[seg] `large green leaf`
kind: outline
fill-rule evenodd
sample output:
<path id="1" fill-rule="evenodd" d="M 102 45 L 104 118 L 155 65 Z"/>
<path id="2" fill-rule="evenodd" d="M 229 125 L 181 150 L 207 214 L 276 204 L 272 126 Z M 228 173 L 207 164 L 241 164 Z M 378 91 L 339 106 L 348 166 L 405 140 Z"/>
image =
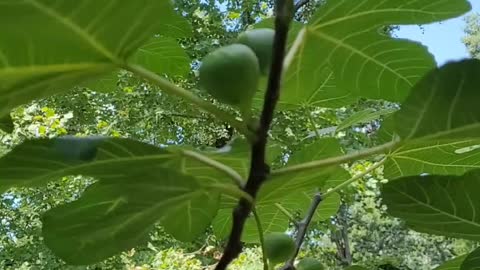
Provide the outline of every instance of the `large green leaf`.
<path id="1" fill-rule="evenodd" d="M 404 176 L 419 175 L 423 173 L 442 175 L 461 175 L 470 170 L 476 169 L 480 169 L 480 139 L 467 139 L 463 140 L 449 139 L 443 140 L 430 140 L 409 142 L 401 146 L 390 153 L 384 167 L 384 174 L 387 179 L 393 179 Z"/>
<path id="2" fill-rule="evenodd" d="M 215 215 L 220 198 L 220 193 L 235 196 L 239 191 L 227 174 L 206 164 L 201 160 L 189 154 L 190 150 L 178 148 L 161 148 L 128 139 L 95 137 L 89 138 L 63 137 L 65 138 L 32 140 L 22 143 L 0 159 L 0 188 L 4 190 L 13 186 L 38 186 L 66 175 L 81 175 L 93 177 L 99 181 L 89 188 L 79 200 L 49 211 L 44 218 L 44 233 L 47 244 L 66 261 L 76 264 L 91 263 L 107 257 L 121 250 L 135 246 L 143 239 L 152 225 L 160 221 L 168 233 L 181 240 L 191 240 L 204 231 Z M 216 153 L 217 157 L 228 154 Z"/>
<path id="3" fill-rule="evenodd" d="M 287 80 L 292 80 L 290 87 L 285 88 L 283 95 L 289 95 L 291 103 L 318 104 L 327 107 L 340 105 L 343 99 L 359 96 L 376 99 L 384 99 L 394 101 L 402 101 L 408 94 L 413 85 L 436 64 L 424 46 L 411 41 L 391 38 L 381 33 L 380 29 L 386 25 L 423 24 L 443 20 L 458 16 L 470 10 L 470 5 L 466 0 L 452 1 L 439 1 L 421 0 L 407 1 L 387 0 L 383 1 L 371 0 L 327 0 L 315 14 L 303 31 L 303 39 L 286 74 Z"/>
<path id="4" fill-rule="evenodd" d="M 451 62 L 440 68 L 434 70 L 422 79 L 413 89 L 412 93 L 402 105 L 401 109 L 387 122 L 387 127 L 383 128 L 383 134 L 397 134 L 405 140 L 402 146 L 390 153 L 385 169 L 386 178 L 393 178 L 424 173 L 437 174 L 451 174 L 460 175 L 470 170 L 479 168 L 480 160 L 479 152 L 480 138 L 480 111 L 477 103 L 480 68 L 480 60 L 464 60 L 459 62 Z"/>
<path id="5" fill-rule="evenodd" d="M 450 260 L 435 268 L 434 270 L 460 270 L 461 265 L 465 259 L 466 257 L 466 255 L 462 255 Z"/>
<path id="6" fill-rule="evenodd" d="M 112 138 L 85 138 L 63 137 L 65 138 L 30 140 L 21 144 L 0 159 L 0 189 L 6 189 L 13 186 L 38 186 L 63 176 L 79 174 L 94 177 L 100 180 L 114 180 L 129 175 L 146 173 L 161 167 L 172 168 L 197 177 L 212 184 L 222 184 L 229 185 L 232 181 L 223 173 L 212 168 L 193 158 L 184 155 L 181 149 L 172 149 L 160 148 L 144 143 L 128 139 Z"/>
<path id="7" fill-rule="evenodd" d="M 235 184 L 228 174 L 220 170 L 214 168 L 200 160 L 186 153 L 186 148 L 161 148 L 148 144 L 129 139 L 97 137 L 83 138 L 67 137 L 52 139 L 41 139 L 25 141 L 0 159 L 0 190 L 4 190 L 14 186 L 38 186 L 67 175 L 82 175 L 94 177 L 99 180 L 115 180 L 129 175 L 147 173 L 161 167 L 173 169 L 200 179 L 205 182 L 218 187 L 222 186 L 227 189 L 235 188 Z M 220 160 L 233 161 L 237 158 L 230 158 L 229 153 L 217 153 L 213 155 Z M 205 156 L 211 153 L 206 151 Z"/>
<path id="8" fill-rule="evenodd" d="M 3 27 L 0 42 L 0 116 L 5 115 L 14 107 L 37 98 L 48 96 L 71 88 L 75 84 L 109 72 L 122 65 L 142 44 L 156 34 L 172 37 L 184 37 L 190 30 L 184 19 L 175 13 L 170 1 L 143 0 L 133 1 L 104 1 L 82 0 L 75 1 L 63 0 L 58 1 L 42 0 L 1 0 L 0 5 L 0 23 Z"/>
<path id="9" fill-rule="evenodd" d="M 69 264 L 91 264 L 107 258 L 117 253 L 134 247 L 148 239 L 149 231 L 157 221 L 161 221 L 163 226 L 178 239 L 188 241 L 205 231 L 216 212 L 219 200 L 219 193 L 204 187 L 201 181 L 168 169 L 159 168 L 155 170 L 135 175 L 135 181 L 129 176 L 111 181 L 105 181 L 94 184 L 87 189 L 80 199 L 53 209 L 43 215 L 43 234 L 46 244 L 59 256 Z"/>
<path id="10" fill-rule="evenodd" d="M 463 258 L 463 263 L 462 263 L 460 268 L 457 269 L 464 270 L 476 270 L 480 268 L 480 248 L 478 248 L 476 249 L 465 257 L 466 256 L 462 256 Z"/>
<path id="11" fill-rule="evenodd" d="M 395 123 L 395 131 L 402 139 L 439 138 L 478 138 L 480 129 L 480 108 L 478 105 L 478 87 L 480 84 L 480 60 L 472 59 L 455 62 L 451 62 L 440 68 L 434 70 L 422 79 L 413 89 L 411 94 L 403 104 L 401 109 L 394 115 Z"/>
<path id="12" fill-rule="evenodd" d="M 480 203 L 477 192 L 480 188 L 480 170 L 474 170 L 462 176 L 416 176 L 403 178 L 390 182 L 383 187 L 382 194 L 383 202 L 388 206 L 388 213 L 405 221 L 408 226 L 417 231 L 453 237 L 463 238 L 477 241 L 480 240 L 480 215 L 476 215 L 480 210 Z"/>
<path id="13" fill-rule="evenodd" d="M 134 61 L 139 64 L 159 74 L 176 75 L 186 75 L 190 70 L 190 60 L 186 52 L 178 43 L 175 39 L 162 36 L 153 38 L 140 48 L 134 56 Z"/>

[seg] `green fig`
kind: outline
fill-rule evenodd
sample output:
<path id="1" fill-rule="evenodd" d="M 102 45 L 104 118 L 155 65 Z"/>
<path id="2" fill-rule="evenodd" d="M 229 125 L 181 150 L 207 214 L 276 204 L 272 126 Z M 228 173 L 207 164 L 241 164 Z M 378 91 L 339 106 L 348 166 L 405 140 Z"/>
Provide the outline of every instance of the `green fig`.
<path id="1" fill-rule="evenodd" d="M 203 60 L 199 70 L 199 83 L 201 88 L 205 90 L 220 101 L 238 107 L 244 111 L 250 110 L 250 105 L 257 89 L 260 75 L 258 59 L 255 54 L 248 46 L 240 44 L 232 44 L 218 49 L 207 55 Z"/>
<path id="2" fill-rule="evenodd" d="M 264 241 L 265 249 L 265 254 L 269 261 L 274 264 L 284 262 L 288 260 L 293 254 L 295 250 L 295 244 L 291 237 L 283 233 L 272 233 L 265 235 Z"/>
<path id="3" fill-rule="evenodd" d="M 254 51 L 258 59 L 260 67 L 260 70 L 263 75 L 267 75 L 269 72 L 271 64 L 274 39 L 275 32 L 273 29 L 265 28 L 261 28 L 259 29 L 247 30 L 239 35 L 237 42 L 248 46 Z"/>
<path id="4" fill-rule="evenodd" d="M 319 261 L 317 259 L 311 258 L 303 258 L 298 264 L 296 267 L 297 270 L 323 270 L 325 269 L 323 264 Z"/>

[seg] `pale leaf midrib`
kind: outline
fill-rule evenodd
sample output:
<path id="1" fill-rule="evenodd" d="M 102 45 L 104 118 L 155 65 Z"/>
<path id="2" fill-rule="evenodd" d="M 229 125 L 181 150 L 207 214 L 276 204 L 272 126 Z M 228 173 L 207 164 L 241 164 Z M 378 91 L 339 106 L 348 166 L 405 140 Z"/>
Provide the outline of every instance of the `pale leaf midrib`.
<path id="1" fill-rule="evenodd" d="M 90 63 L 87 62 L 83 63 L 75 63 L 53 64 L 37 65 L 19 66 L 11 66 L 4 68 L 0 68 L 0 77 L 17 76 L 23 76 L 36 75 L 44 73 L 51 73 L 73 71 L 88 70 L 97 69 L 101 69 L 109 67 L 113 65 L 108 63 L 102 62 L 92 62 Z"/>
<path id="2" fill-rule="evenodd" d="M 71 166 L 54 171 L 54 172 L 41 175 L 38 177 L 32 178 L 24 182 L 28 185 L 36 182 L 42 179 L 45 179 L 50 177 L 52 178 L 69 175 L 75 171 L 95 166 L 126 162 L 131 161 L 149 161 L 160 160 L 176 156 L 173 154 L 162 154 L 160 155 L 138 156 L 135 157 L 121 158 L 104 160 L 94 161 L 74 166 Z M 152 166 L 159 166 L 159 164 L 155 163 L 157 164 L 152 164 Z M 85 175 L 95 177 L 95 176 L 87 174 Z"/>

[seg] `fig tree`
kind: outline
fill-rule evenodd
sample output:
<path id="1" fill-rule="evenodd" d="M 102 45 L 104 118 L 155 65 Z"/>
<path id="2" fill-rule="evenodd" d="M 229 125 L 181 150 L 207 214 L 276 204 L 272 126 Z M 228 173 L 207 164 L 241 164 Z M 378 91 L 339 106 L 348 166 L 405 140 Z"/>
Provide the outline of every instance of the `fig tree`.
<path id="1" fill-rule="evenodd" d="M 273 29 L 265 28 L 258 29 L 248 30 L 242 33 L 238 37 L 238 43 L 244 44 L 251 48 L 255 53 L 259 61 L 260 69 L 263 75 L 267 75 L 269 71 L 271 63 L 273 46 L 275 32 Z"/>
<path id="2" fill-rule="evenodd" d="M 264 241 L 265 249 L 265 254 L 268 259 L 274 264 L 286 261 L 293 255 L 295 248 L 295 244 L 291 237 L 283 233 L 273 233 L 265 235 Z"/>
<path id="3" fill-rule="evenodd" d="M 303 258 L 298 264 L 296 267 L 297 270 L 323 270 L 325 269 L 322 263 L 316 259 L 312 258 Z"/>
<path id="4" fill-rule="evenodd" d="M 258 60 L 254 52 L 248 46 L 241 44 L 232 44 L 218 49 L 207 55 L 203 60 L 199 70 L 199 83 L 201 88 L 205 90 L 220 101 L 246 110 L 249 109 L 252 99 L 257 89 L 260 75 Z"/>

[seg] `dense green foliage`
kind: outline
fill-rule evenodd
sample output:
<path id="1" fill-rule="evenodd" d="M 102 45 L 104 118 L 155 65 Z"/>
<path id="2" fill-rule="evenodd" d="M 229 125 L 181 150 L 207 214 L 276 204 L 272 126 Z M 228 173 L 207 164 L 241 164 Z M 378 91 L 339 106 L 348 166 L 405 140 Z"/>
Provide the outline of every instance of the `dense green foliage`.
<path id="1" fill-rule="evenodd" d="M 247 29 L 273 27 L 274 1 L 162 1 L 146 0 L 126 2 L 120 1 L 7 1 L 0 1 L 0 25 L 6 26 L 0 41 L 0 85 L 2 110 L 0 174 L 1 204 L 0 269 L 202 269 L 214 265 L 223 255 L 226 237 L 230 234 L 233 209 L 240 198 L 250 199 L 242 188 L 250 173 L 252 133 L 257 128 L 229 100 L 197 90 L 199 68 L 208 53 L 226 49 Z M 480 206 L 475 194 L 480 187 L 478 180 L 478 93 L 480 62 L 467 59 L 437 68 L 426 48 L 414 42 L 392 38 L 387 31 L 396 25 L 429 23 L 459 16 L 470 10 L 467 1 L 424 1 L 327 0 L 306 2 L 297 10 L 291 26 L 278 108 L 270 128 L 266 159 L 271 166 L 269 177 L 255 195 L 255 214 L 247 218 L 242 237 L 247 247 L 228 269 L 263 269 L 261 235 L 288 231 L 296 239 L 317 195 L 322 199 L 312 217 L 298 258 L 314 257 L 330 269 L 372 269 L 473 269 L 478 268 L 478 249 L 466 255 L 476 247 L 480 222 L 475 214 Z M 218 93 L 248 94 L 256 84 L 226 69 Z M 478 20 L 470 17 L 465 41 L 473 57 L 477 55 Z M 253 114 L 261 115 L 267 78 L 262 78 L 252 105 Z"/>

